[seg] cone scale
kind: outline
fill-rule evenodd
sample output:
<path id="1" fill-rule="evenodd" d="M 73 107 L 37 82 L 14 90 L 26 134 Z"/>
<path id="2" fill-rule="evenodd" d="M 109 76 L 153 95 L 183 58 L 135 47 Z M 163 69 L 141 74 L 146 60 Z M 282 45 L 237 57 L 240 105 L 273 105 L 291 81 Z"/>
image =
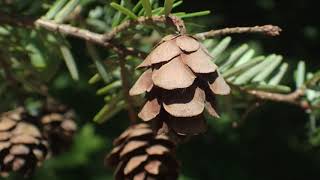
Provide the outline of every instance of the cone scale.
<path id="1" fill-rule="evenodd" d="M 12 111 L 4 113 L 0 115 L 0 176 L 6 176 L 12 171 L 21 173 L 25 176 L 30 175 L 38 165 L 39 165 L 45 160 L 48 153 L 48 144 L 46 140 L 42 135 L 39 128 L 34 124 L 34 120 L 26 112 L 23 108 L 19 108 Z"/>
<path id="2" fill-rule="evenodd" d="M 154 121 L 167 124 L 167 126 L 179 135 L 192 135 L 201 133 L 206 130 L 206 124 L 203 115 L 204 110 L 214 117 L 219 117 L 215 109 L 215 95 L 226 95 L 230 93 L 230 88 L 218 71 L 217 65 L 212 62 L 212 58 L 205 47 L 194 38 L 188 35 L 167 35 L 160 42 L 138 67 L 147 69 L 140 77 L 130 90 L 130 96 L 146 93 L 146 102 L 138 116 L 144 121 Z"/>
<path id="3" fill-rule="evenodd" d="M 62 104 L 52 103 L 43 109 L 39 119 L 43 129 L 43 135 L 48 139 L 50 146 L 51 153 L 54 155 L 60 154 L 68 150 L 72 144 L 74 135 L 77 129 L 77 126 L 74 120 L 75 118 L 75 113 Z"/>
<path id="4" fill-rule="evenodd" d="M 174 156 L 174 151 L 175 145 L 169 139 L 166 135 L 154 135 L 153 131 L 149 125 L 142 123 L 130 127 L 121 134 L 114 142 L 114 147 L 110 154 L 106 157 L 106 164 L 111 166 L 116 167 L 115 176 L 115 180 L 142 180 L 146 179 L 155 180 L 176 180 L 178 176 L 178 164 Z"/>

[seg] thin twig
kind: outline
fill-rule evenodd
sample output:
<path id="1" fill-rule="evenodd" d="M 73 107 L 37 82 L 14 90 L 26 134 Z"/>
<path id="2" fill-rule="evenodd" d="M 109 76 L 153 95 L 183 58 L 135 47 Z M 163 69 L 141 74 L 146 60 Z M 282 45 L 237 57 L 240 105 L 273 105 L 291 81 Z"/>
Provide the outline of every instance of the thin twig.
<path id="1" fill-rule="evenodd" d="M 171 25 L 175 26 L 175 27 L 180 34 L 182 34 L 186 33 L 186 29 L 183 21 L 179 18 L 175 16 L 171 15 L 169 16 L 160 16 L 144 17 L 140 17 L 136 19 L 126 21 L 116 27 L 111 31 L 105 34 L 104 33 L 103 41 L 109 41 L 115 38 L 117 34 L 128 29 L 129 28 L 135 26 L 139 24 L 147 24 L 162 23 Z"/>
<path id="2" fill-rule="evenodd" d="M 139 24 L 150 24 L 159 22 L 163 22 L 165 21 L 165 17 L 163 16 L 155 16 L 151 17 L 140 17 L 134 20 L 130 20 L 126 21 L 112 29 L 113 30 L 109 32 L 104 34 L 103 37 L 103 41 L 109 41 L 115 38 L 116 36 L 117 35 L 123 31 L 126 30 L 131 27 L 135 26 Z"/>
<path id="3" fill-rule="evenodd" d="M 90 31 L 76 27 L 64 24 L 59 24 L 53 21 L 41 19 L 35 19 L 24 17 L 18 17 L 10 16 L 6 14 L 0 13 L 0 24 L 7 24 L 20 27 L 27 28 L 34 28 L 34 26 L 42 27 L 50 31 L 55 32 L 74 37 L 88 41 L 97 44 L 106 48 L 112 48 L 115 52 L 119 53 L 123 51 L 127 55 L 133 55 L 143 59 L 147 55 L 143 52 L 138 51 L 131 48 L 127 48 L 112 41 L 120 32 L 124 31 L 133 26 L 140 24 L 147 24 L 162 23 L 171 25 L 175 26 L 177 30 L 181 34 L 185 33 L 186 29 L 183 21 L 179 18 L 173 15 L 167 16 L 140 17 L 134 20 L 128 20 L 116 27 L 111 31 L 105 34 L 100 34 Z"/>
<path id="4" fill-rule="evenodd" d="M 227 28 L 215 30 L 213 30 L 206 32 L 199 33 L 194 35 L 197 38 L 202 40 L 218 36 L 222 36 L 230 34 L 234 34 L 253 33 L 261 33 L 270 36 L 275 36 L 279 35 L 282 30 L 280 27 L 272 25 L 265 25 L 263 26 L 245 27 L 239 27 Z"/>
<path id="5" fill-rule="evenodd" d="M 256 101 L 248 107 L 247 108 L 240 118 L 240 120 L 236 121 L 233 122 L 232 126 L 235 128 L 237 128 L 243 124 L 244 124 L 245 120 L 247 119 L 249 115 L 263 104 L 263 102 L 257 101 Z"/>
<path id="6" fill-rule="evenodd" d="M 134 104 L 132 98 L 129 94 L 129 82 L 127 76 L 128 78 L 129 74 L 126 67 L 125 66 L 125 57 L 120 55 L 121 60 L 119 60 L 120 67 L 121 73 L 121 77 L 123 89 L 124 96 L 126 101 L 128 113 L 129 114 L 129 118 L 132 124 L 134 124 L 137 122 L 137 118 L 136 113 L 134 109 Z"/>
<path id="7" fill-rule="evenodd" d="M 282 102 L 299 106 L 304 109 L 308 109 L 312 108 L 310 104 L 306 101 L 305 100 L 301 100 L 301 97 L 304 96 L 304 90 L 302 89 L 297 89 L 297 90 L 291 93 L 287 94 L 283 94 L 267 92 L 264 91 L 252 90 L 245 91 L 245 92 L 258 98 L 264 100 L 266 100 L 278 102 Z"/>
<path id="8" fill-rule="evenodd" d="M 39 19 L 34 22 L 36 26 L 42 27 L 48 30 L 53 32 L 57 32 L 63 34 L 68 35 L 89 41 L 94 43 L 99 44 L 105 47 L 109 47 L 111 45 L 107 42 L 105 42 L 101 41 L 102 35 L 83 29 L 82 29 L 68 25 L 62 24 L 58 24 L 53 21 Z"/>
<path id="9" fill-rule="evenodd" d="M 117 52 L 120 49 L 129 55 L 134 55 L 142 58 L 146 56 L 143 52 L 139 52 L 135 50 L 121 46 L 117 45 L 112 41 L 116 36 L 119 33 L 126 30 L 130 27 L 134 26 L 138 24 L 162 23 L 174 25 L 181 35 L 187 32 L 183 20 L 173 15 L 167 16 L 140 17 L 134 20 L 129 20 L 123 23 L 116 27 L 110 32 L 103 35 L 79 28 L 68 25 L 55 23 L 56 22 L 40 19 L 32 19 L 24 17 L 20 17 L 18 18 L 10 16 L 6 14 L 0 13 L 0 23 L 7 24 L 24 27 L 31 28 L 35 25 L 39 26 L 51 31 L 57 32 L 89 41 L 100 45 L 104 47 L 110 47 Z M 278 26 L 268 25 L 262 26 L 246 27 L 242 27 L 226 28 L 217 30 L 213 30 L 196 34 L 194 36 L 199 39 L 204 39 L 212 37 L 221 36 L 229 34 L 252 33 L 262 33 L 271 36 L 275 36 L 279 35 L 282 30 Z"/>
<path id="10" fill-rule="evenodd" d="M 146 56 L 144 52 L 142 52 L 135 50 L 131 48 L 126 48 L 113 42 L 109 41 L 104 41 L 103 39 L 104 35 L 102 34 L 96 33 L 83 29 L 69 25 L 63 24 L 59 24 L 53 21 L 41 19 L 35 19 L 24 17 L 18 17 L 10 16 L 6 14 L 0 13 L 0 24 L 7 24 L 20 27 L 27 28 L 41 27 L 49 31 L 55 32 L 85 40 L 99 45 L 106 48 L 110 48 L 117 52 L 121 51 L 128 55 L 133 55 L 138 57 L 143 58 Z"/>
<path id="11" fill-rule="evenodd" d="M 58 24 L 52 21 L 51 21 L 39 19 L 35 21 L 35 25 L 46 29 L 53 32 L 57 32 L 62 34 L 67 35 L 81 39 L 100 45 L 103 47 L 107 48 L 111 48 L 115 51 L 118 52 L 120 48 L 122 52 L 123 51 L 128 55 L 134 55 L 138 57 L 141 57 L 143 53 L 135 50 L 134 49 L 126 48 L 122 46 L 116 44 L 109 41 L 104 41 L 103 39 L 103 35 L 101 34 L 95 33 L 87 30 L 72 26 L 63 24 Z"/>
<path id="12" fill-rule="evenodd" d="M 261 100 L 271 101 L 287 103 L 289 104 L 296 105 L 304 109 L 312 109 L 313 107 L 306 101 L 301 98 L 305 95 L 305 90 L 304 88 L 300 88 L 290 93 L 286 94 L 277 93 L 264 91 L 258 90 L 251 90 L 245 89 L 237 85 L 230 83 L 229 84 L 233 90 L 243 93 L 248 94 L 257 98 Z"/>

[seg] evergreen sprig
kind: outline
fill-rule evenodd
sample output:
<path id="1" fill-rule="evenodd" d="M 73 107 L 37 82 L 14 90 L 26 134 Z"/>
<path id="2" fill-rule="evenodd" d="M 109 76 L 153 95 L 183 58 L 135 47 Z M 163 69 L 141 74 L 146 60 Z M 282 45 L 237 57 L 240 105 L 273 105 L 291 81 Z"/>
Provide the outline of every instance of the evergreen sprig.
<path id="1" fill-rule="evenodd" d="M 96 123 L 101 123 L 111 119 L 124 109 L 130 107 L 123 87 L 132 85 L 142 72 L 135 68 L 152 48 L 152 44 L 159 40 L 163 34 L 168 34 L 172 32 L 172 22 L 174 22 L 174 30 L 183 32 L 180 27 L 185 30 L 184 23 L 182 19 L 208 15 L 211 11 L 189 12 L 176 12 L 176 8 L 181 5 L 184 1 L 165 0 L 163 4 L 153 1 L 141 0 L 134 4 L 130 1 L 109 1 L 102 3 L 93 8 L 90 0 L 57 0 L 49 5 L 38 7 L 32 6 L 31 2 L 19 5 L 15 4 L 0 7 L 0 59 L 0 96 L 2 100 L 0 104 L 1 109 L 16 106 L 26 99 L 26 94 L 39 95 L 49 97 L 49 90 L 48 84 L 52 83 L 59 74 L 63 63 L 68 70 L 72 79 L 79 82 L 81 78 L 90 76 L 88 83 L 96 88 L 96 94 L 102 98 L 104 103 L 93 118 Z M 308 64 L 304 61 L 300 61 L 294 71 L 293 75 L 290 74 L 290 67 L 286 57 L 276 54 L 260 55 L 258 51 L 246 43 L 233 45 L 231 36 L 221 38 L 217 37 L 238 33 L 261 33 L 266 35 L 275 36 L 282 30 L 276 26 L 266 25 L 262 26 L 227 28 L 194 34 L 195 38 L 202 40 L 216 64 L 220 67 L 219 72 L 227 81 L 231 85 L 233 92 L 231 97 L 237 100 L 236 104 L 266 101 L 284 102 L 300 107 L 309 114 L 310 143 L 317 147 L 320 143 L 320 128 L 316 125 L 320 117 L 320 72 L 308 72 Z M 90 62 L 90 74 L 79 67 L 76 50 L 68 44 L 70 36 L 86 41 L 84 46 Z M 86 126 L 81 134 L 91 138 L 93 130 L 91 126 Z M 141 106 L 144 97 L 133 98 L 133 105 Z M 16 8 L 26 11 L 15 17 L 9 16 Z M 23 15 L 37 15 L 39 19 L 34 19 Z M 289 83 L 284 79 L 293 79 L 295 87 Z M 77 152 L 81 158 L 91 150 L 87 152 Z M 78 163 L 86 162 L 88 159 L 81 159 Z M 124 79 L 124 68 L 126 73 L 126 83 Z M 101 146 L 100 139 L 97 146 Z M 131 107 L 131 112 L 136 109 Z"/>

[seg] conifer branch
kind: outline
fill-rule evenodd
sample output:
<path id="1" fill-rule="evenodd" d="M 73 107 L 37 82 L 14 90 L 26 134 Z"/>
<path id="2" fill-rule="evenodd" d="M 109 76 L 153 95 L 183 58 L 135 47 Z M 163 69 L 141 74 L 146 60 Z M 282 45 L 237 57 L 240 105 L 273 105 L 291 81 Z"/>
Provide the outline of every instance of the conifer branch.
<path id="1" fill-rule="evenodd" d="M 215 30 L 213 30 L 206 32 L 199 33 L 194 35 L 197 38 L 203 40 L 209 38 L 231 34 L 235 34 L 252 33 L 261 33 L 270 36 L 275 36 L 279 35 L 282 30 L 280 27 L 272 25 L 262 25 L 264 26 L 245 27 L 239 27 L 227 28 Z"/>
<path id="2" fill-rule="evenodd" d="M 287 94 L 274 93 L 262 91 L 255 90 L 251 90 L 245 91 L 245 92 L 258 98 L 264 100 L 272 101 L 277 102 L 282 102 L 299 106 L 300 107 L 303 109 L 310 109 L 313 107 L 306 101 L 301 99 L 301 97 L 305 94 L 303 89 L 297 89 L 297 90 L 291 93 Z"/>
<path id="3" fill-rule="evenodd" d="M 64 24 L 59 24 L 53 21 L 38 19 L 32 19 L 24 17 L 15 17 L 0 13 L 0 24 L 7 24 L 27 28 L 41 27 L 53 32 L 55 32 L 74 37 L 94 43 L 106 48 L 112 48 L 117 53 L 123 55 L 133 55 L 141 58 L 145 58 L 146 54 L 131 48 L 127 48 L 114 42 L 113 41 L 117 34 L 133 26 L 140 24 L 165 23 L 174 25 L 180 33 L 185 33 L 186 31 L 183 20 L 180 19 L 175 16 L 163 16 L 141 17 L 134 20 L 128 20 L 118 26 L 108 33 L 104 34 L 95 33 L 88 30 Z M 281 30 L 278 26 L 268 25 L 263 26 L 227 28 L 200 33 L 193 35 L 197 38 L 202 39 L 230 34 L 253 33 L 260 33 L 272 36 L 276 36 L 280 34 Z M 281 102 L 298 105 L 306 109 L 311 108 L 309 104 L 304 101 L 303 102 L 299 100 L 302 95 L 303 97 L 304 92 L 300 89 L 290 94 L 282 94 L 253 90 L 245 91 L 249 94 L 255 96 L 260 99 Z"/>
<path id="4" fill-rule="evenodd" d="M 74 37 L 88 41 L 106 48 L 112 48 L 115 52 L 119 53 L 121 50 L 121 52 L 125 52 L 126 55 L 133 55 L 139 57 L 145 57 L 145 53 L 135 50 L 131 48 L 126 48 L 113 42 L 103 40 L 104 35 L 92 32 L 85 29 L 83 29 L 69 25 L 64 24 L 60 24 L 53 21 L 41 19 L 35 19 L 24 17 L 15 17 L 0 13 L 0 24 L 6 24 L 25 28 L 29 28 L 40 27 L 52 32 L 60 33 L 65 35 Z"/>
<path id="5" fill-rule="evenodd" d="M 0 24 L 8 24 L 13 26 L 17 26 L 25 28 L 33 28 L 36 26 L 41 27 L 50 31 L 55 32 L 74 37 L 88 41 L 99 45 L 106 48 L 112 48 L 115 52 L 119 53 L 123 51 L 128 55 L 132 55 L 143 58 L 147 55 L 145 53 L 135 50 L 131 48 L 126 48 L 112 41 L 120 32 L 124 31 L 133 26 L 140 24 L 147 24 L 162 23 L 169 24 L 175 26 L 179 33 L 184 34 L 186 30 L 183 20 L 173 15 L 165 16 L 140 17 L 134 20 L 128 20 L 116 27 L 111 31 L 104 34 L 100 34 L 84 29 L 65 24 L 60 24 L 53 21 L 41 19 L 34 19 L 26 17 L 16 17 L 5 14 L 0 12 Z"/>
<path id="6" fill-rule="evenodd" d="M 175 26 L 178 32 L 183 34 L 184 32 L 185 34 L 186 30 L 183 20 L 175 16 L 171 15 L 169 16 L 160 16 L 144 17 L 139 17 L 136 19 L 132 20 L 128 20 L 124 22 L 116 27 L 111 31 L 105 34 L 104 33 L 103 41 L 109 41 L 115 38 L 117 34 L 121 33 L 121 32 L 125 31 L 129 28 L 135 26 L 139 24 L 148 24 L 163 23 Z"/>

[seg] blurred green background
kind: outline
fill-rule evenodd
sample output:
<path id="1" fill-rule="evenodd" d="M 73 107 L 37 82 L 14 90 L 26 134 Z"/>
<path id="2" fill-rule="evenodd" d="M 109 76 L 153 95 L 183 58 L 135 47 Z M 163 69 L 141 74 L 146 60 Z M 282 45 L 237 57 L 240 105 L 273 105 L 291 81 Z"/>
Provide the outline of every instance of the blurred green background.
<path id="1" fill-rule="evenodd" d="M 233 126 L 234 121 L 240 121 L 222 113 L 221 119 L 208 122 L 210 126 L 207 133 L 193 138 L 189 142 L 178 147 L 177 156 L 181 163 L 181 180 L 308 180 L 320 178 L 320 156 L 319 147 L 309 145 L 308 132 L 308 117 L 303 110 L 291 105 L 275 103 L 267 103 L 248 115 L 237 128 Z M 241 1 L 235 0 L 206 0 L 196 1 L 186 0 L 177 10 L 189 12 L 207 10 L 211 10 L 211 14 L 207 16 L 186 20 L 186 23 L 192 27 L 205 30 L 236 26 L 246 26 L 272 24 L 280 26 L 283 30 L 281 36 L 272 38 L 259 35 L 233 35 L 233 42 L 240 44 L 247 42 L 261 50 L 266 54 L 275 53 L 282 54 L 291 65 L 290 72 L 294 71 L 294 65 L 301 59 L 306 61 L 308 70 L 313 71 L 319 69 L 320 25 L 318 19 L 319 15 L 317 2 L 309 0 L 245 0 Z M 86 53 L 84 41 L 71 38 L 67 38 L 71 44 L 71 49 L 81 72 L 80 81 L 76 82 L 71 79 L 65 67 L 59 71 L 58 75 L 52 82 L 50 86 L 50 92 L 61 101 L 73 107 L 78 114 L 79 131 L 71 151 L 56 158 L 49 160 L 40 168 L 31 179 L 40 180 L 75 180 L 79 179 L 102 180 L 112 179 L 112 170 L 103 167 L 103 157 L 111 148 L 111 141 L 126 128 L 129 122 L 126 111 L 119 113 L 111 120 L 104 124 L 94 124 L 91 120 L 104 103 L 101 97 L 96 96 L 96 87 L 87 84 L 92 73 L 88 67 L 91 63 Z M 21 179 L 16 174 L 9 179 Z M 287 83 L 293 85 L 289 77 Z"/>

